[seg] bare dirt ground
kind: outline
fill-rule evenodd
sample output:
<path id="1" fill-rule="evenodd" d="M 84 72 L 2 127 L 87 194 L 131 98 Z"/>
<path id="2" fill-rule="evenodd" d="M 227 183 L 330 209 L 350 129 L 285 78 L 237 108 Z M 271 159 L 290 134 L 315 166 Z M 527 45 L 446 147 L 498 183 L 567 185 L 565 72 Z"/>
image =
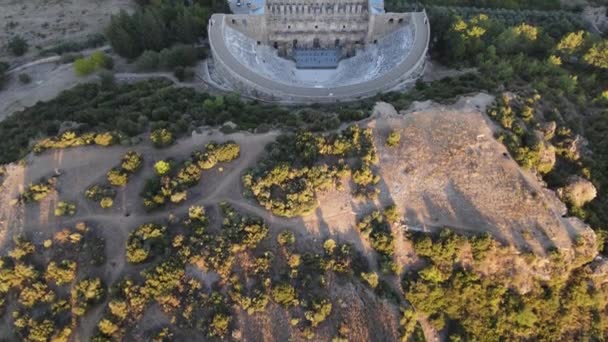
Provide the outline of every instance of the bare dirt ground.
<path id="1" fill-rule="evenodd" d="M 18 35 L 27 40 L 30 47 L 29 57 L 35 55 L 38 47 L 48 47 L 63 42 L 84 39 L 87 35 L 101 33 L 109 22 L 111 14 L 116 13 L 121 10 L 132 10 L 135 1 L 129 0 L 30 0 L 26 1 L 10 0 L 0 0 L 0 46 L 5 46 L 13 36 Z M 6 57 L 9 52 L 5 49 L 0 49 L 0 58 Z"/>
<path id="2" fill-rule="evenodd" d="M 70 88 L 80 83 L 85 83 L 90 82 L 96 78 L 94 75 L 83 77 L 76 76 L 73 70 L 72 64 L 63 64 L 47 63 L 28 68 L 27 73 L 31 77 L 32 82 L 28 84 L 22 84 L 15 75 L 6 86 L 6 89 L 0 91 L 0 121 L 12 113 L 34 105 L 39 101 L 47 101 L 53 99 L 62 91 Z"/>
<path id="3" fill-rule="evenodd" d="M 323 240 L 330 237 L 339 242 L 350 242 L 375 264 L 372 249 L 355 228 L 357 218 L 394 202 L 403 214 L 402 223 L 392 228 L 397 239 L 395 259 L 406 268 L 416 262 L 411 244 L 404 238 L 407 230 L 434 231 L 446 227 L 469 232 L 488 232 L 506 244 L 513 246 L 513 255 L 530 250 L 542 256 L 549 247 L 571 248 L 573 239 L 581 234 L 593 235 L 590 229 L 576 220 L 562 218 L 564 206 L 531 175 L 521 170 L 502 145 L 493 138 L 492 126 L 482 112 L 493 99 L 484 94 L 471 98 L 465 98 L 453 106 L 447 107 L 426 103 L 416 103 L 412 111 L 399 114 L 389 104 L 377 104 L 372 118 L 363 123 L 374 130 L 380 162 L 378 166 L 381 194 L 375 202 L 358 202 L 353 199 L 348 184 L 343 192 L 333 191 L 319 194 L 319 208 L 308 216 L 290 219 L 276 217 L 242 194 L 241 176 L 245 169 L 253 166 L 264 155 L 264 146 L 278 137 L 279 131 L 260 134 L 223 134 L 213 129 L 182 140 L 168 149 L 158 150 L 146 143 L 131 147 L 89 147 L 48 152 L 38 156 L 30 156 L 24 165 L 9 165 L 0 192 L 0 246 L 5 246 L 13 234 L 27 231 L 38 244 L 57 231 L 81 221 L 100 228 L 106 240 L 107 267 L 103 279 L 109 286 L 123 274 L 140 270 L 125 264 L 125 242 L 130 231 L 145 222 L 165 223 L 173 215 L 184 215 L 190 205 L 198 204 L 207 206 L 210 212 L 216 211 L 218 202 L 226 201 L 242 212 L 261 216 L 271 228 L 270 249 L 276 244 L 274 236 L 284 229 L 293 229 L 301 249 L 318 248 Z M 152 165 L 157 160 L 172 157 L 178 160 L 187 157 L 194 149 L 202 149 L 207 142 L 233 140 L 241 145 L 241 156 L 233 162 L 203 173 L 201 183 L 190 191 L 185 204 L 150 213 L 144 212 L 139 195 L 146 178 L 153 173 Z M 374 338 L 380 336 L 386 341 L 395 340 L 394 332 L 399 318 L 396 310 L 387 307 L 385 302 L 360 293 L 363 289 L 335 285 L 335 297 L 353 303 L 340 317 L 351 316 L 358 336 Z M 112 210 L 104 210 L 84 198 L 84 190 L 92 184 L 103 182 L 107 171 L 118 164 L 123 154 L 129 150 L 134 150 L 144 155 L 144 169 L 137 175 L 132 177 L 126 187 L 120 190 Z M 251 317 L 239 314 L 240 332 L 254 340 L 279 341 L 290 334 L 289 318 L 278 310 L 269 310 L 267 314 Z M 27 184 L 59 172 L 57 194 L 37 204 L 20 205 L 13 202 Z M 53 214 L 54 203 L 59 199 L 75 201 L 79 210 L 74 218 L 56 218 Z M 94 326 L 95 312 L 85 318 L 78 332 L 78 337 L 86 340 Z M 395 148 L 386 148 L 384 142 L 389 132 L 395 130 L 401 132 L 401 144 Z M 537 272 L 526 268 L 523 262 L 512 262 L 509 272 Z M 332 332 L 328 331 L 317 336 L 330 340 Z M 433 340 L 434 331 L 425 328 L 425 334 Z M 488 266 L 488 273 L 500 271 Z M 373 323 L 368 317 L 379 317 Z"/>

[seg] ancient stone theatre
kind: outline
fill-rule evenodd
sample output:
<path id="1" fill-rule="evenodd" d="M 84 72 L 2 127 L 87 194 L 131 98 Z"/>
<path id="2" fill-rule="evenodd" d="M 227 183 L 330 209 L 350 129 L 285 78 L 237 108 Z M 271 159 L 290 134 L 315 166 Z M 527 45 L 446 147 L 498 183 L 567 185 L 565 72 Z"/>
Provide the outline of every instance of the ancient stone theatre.
<path id="1" fill-rule="evenodd" d="M 302 103 L 347 101 L 372 96 L 378 93 L 411 85 L 421 74 L 424 68 L 430 33 L 426 12 L 396 13 L 385 13 L 382 0 L 258 0 L 244 3 L 240 14 L 214 14 L 209 23 L 209 40 L 213 57 L 208 65 L 209 77 L 219 87 L 264 100 Z"/>

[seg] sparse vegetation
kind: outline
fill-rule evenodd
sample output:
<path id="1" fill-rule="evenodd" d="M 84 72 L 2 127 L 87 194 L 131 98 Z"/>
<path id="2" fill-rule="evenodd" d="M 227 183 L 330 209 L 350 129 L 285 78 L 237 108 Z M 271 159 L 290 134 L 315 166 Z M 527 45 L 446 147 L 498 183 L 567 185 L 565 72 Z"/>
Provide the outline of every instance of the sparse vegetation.
<path id="1" fill-rule="evenodd" d="M 152 210 L 163 206 L 168 202 L 176 204 L 183 202 L 187 199 L 188 189 L 194 186 L 200 181 L 203 171 L 213 168 L 217 163 L 229 162 L 238 157 L 240 149 L 237 143 L 229 142 L 220 144 L 210 143 L 206 145 L 205 150 L 193 152 L 191 158 L 173 167 L 173 162 L 165 161 L 158 161 L 154 166 L 156 177 L 148 179 L 142 192 L 144 207 L 148 210 Z"/>

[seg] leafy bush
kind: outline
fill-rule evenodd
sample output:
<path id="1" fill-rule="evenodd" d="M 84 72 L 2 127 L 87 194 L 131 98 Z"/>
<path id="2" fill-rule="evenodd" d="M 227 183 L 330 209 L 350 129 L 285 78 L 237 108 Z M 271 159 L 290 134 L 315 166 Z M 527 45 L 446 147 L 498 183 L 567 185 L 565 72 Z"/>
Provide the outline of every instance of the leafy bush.
<path id="1" fill-rule="evenodd" d="M 123 157 L 121 167 L 123 170 L 131 174 L 135 173 L 136 172 L 141 168 L 143 160 L 142 156 L 138 153 L 133 151 L 128 151 Z"/>
<path id="2" fill-rule="evenodd" d="M 147 261 L 151 255 L 157 255 L 163 252 L 165 247 L 166 228 L 152 223 L 148 223 L 140 226 L 128 236 L 126 251 L 127 260 L 131 263 L 141 263 Z"/>
<path id="3" fill-rule="evenodd" d="M 281 283 L 272 288 L 272 296 L 274 301 L 281 305 L 285 307 L 295 306 L 299 304 L 299 301 L 294 287 L 286 283 Z"/>
<path id="4" fill-rule="evenodd" d="M 107 172 L 107 178 L 109 183 L 114 186 L 121 187 L 126 185 L 128 181 L 128 174 L 120 169 L 114 168 Z"/>
<path id="5" fill-rule="evenodd" d="M 155 147 L 160 148 L 166 147 L 172 144 L 174 140 L 173 135 L 171 132 L 166 129 L 162 128 L 164 129 L 160 129 L 152 131 L 150 135 L 150 139 L 153 143 Z"/>
<path id="6" fill-rule="evenodd" d="M 19 81 L 23 84 L 27 84 L 31 83 L 32 79 L 31 79 L 30 75 L 29 75 L 25 73 L 21 73 L 23 74 L 19 74 Z"/>
<path id="7" fill-rule="evenodd" d="M 379 277 L 377 273 L 373 272 L 368 272 L 370 273 L 361 273 L 361 277 L 371 288 L 375 288 L 378 286 L 379 282 Z"/>
<path id="8" fill-rule="evenodd" d="M 52 178 L 48 180 L 44 180 L 39 183 L 34 184 L 30 184 L 25 191 L 21 194 L 20 199 L 22 202 L 27 203 L 34 201 L 39 202 L 43 200 L 47 197 L 54 191 L 55 183 L 54 179 Z"/>
<path id="9" fill-rule="evenodd" d="M 19 36 L 14 36 L 9 42 L 8 44 L 8 48 L 11 53 L 16 56 L 21 56 L 25 54 L 28 50 L 29 46 L 25 39 Z"/>
<path id="10" fill-rule="evenodd" d="M 85 192 L 85 197 L 91 200 L 96 201 L 100 201 L 104 198 L 108 198 L 113 199 L 116 195 L 116 190 L 110 186 L 104 185 L 91 185 Z"/>
<path id="11" fill-rule="evenodd" d="M 53 261 L 49 263 L 45 273 L 45 279 L 50 282 L 53 282 L 59 286 L 71 283 L 76 277 L 77 265 L 75 261 L 64 260 L 58 264 Z"/>
<path id="12" fill-rule="evenodd" d="M 289 230 L 284 230 L 279 234 L 277 236 L 277 241 L 280 245 L 284 246 L 288 245 L 292 245 L 294 244 L 296 240 L 295 236 L 293 232 Z"/>
<path id="13" fill-rule="evenodd" d="M 94 278 L 90 279 L 84 279 L 79 281 L 71 290 L 71 298 L 74 304 L 72 311 L 75 316 L 83 316 L 91 306 L 101 301 L 105 293 L 105 289 L 100 279 L 98 278 Z"/>
<path id="14" fill-rule="evenodd" d="M 102 68 L 109 69 L 113 66 L 113 62 L 109 56 L 100 51 L 92 53 L 88 58 L 79 58 L 74 61 L 74 70 L 78 76 L 85 76 L 90 74 Z"/>
<path id="15" fill-rule="evenodd" d="M 76 212 L 76 204 L 71 202 L 63 201 L 59 201 L 56 206 L 55 210 L 54 211 L 55 216 L 74 216 Z"/>
<path id="16" fill-rule="evenodd" d="M 389 147 L 395 147 L 399 145 L 401 140 L 401 135 L 399 131 L 393 131 L 389 133 L 389 134 L 386 141 L 386 145 Z"/>
<path id="17" fill-rule="evenodd" d="M 101 208 L 106 209 L 110 208 L 113 206 L 114 202 L 112 198 L 108 197 L 105 197 L 100 200 L 100 204 Z"/>
<path id="18" fill-rule="evenodd" d="M 162 160 L 155 162 L 154 167 L 155 172 L 158 176 L 162 176 L 168 174 L 171 170 L 171 163 L 167 161 Z"/>
<path id="19" fill-rule="evenodd" d="M 315 327 L 327 319 L 327 317 L 331 314 L 332 310 L 332 303 L 326 299 L 321 300 L 317 300 L 313 301 L 312 310 L 306 311 L 305 314 L 306 319 L 311 323 L 312 327 Z"/>

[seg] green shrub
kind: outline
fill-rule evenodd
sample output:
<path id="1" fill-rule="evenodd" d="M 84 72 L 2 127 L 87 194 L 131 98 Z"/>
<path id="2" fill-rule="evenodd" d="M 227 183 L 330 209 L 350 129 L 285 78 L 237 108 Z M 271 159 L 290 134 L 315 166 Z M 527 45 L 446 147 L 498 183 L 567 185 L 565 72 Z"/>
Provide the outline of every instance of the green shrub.
<path id="1" fill-rule="evenodd" d="M 306 319 L 310 322 L 312 327 L 317 327 L 321 323 L 326 320 L 329 315 L 331 314 L 332 310 L 332 304 L 329 300 L 325 299 L 323 300 L 315 300 L 312 306 L 312 310 L 306 311 L 305 314 Z"/>
<path id="2" fill-rule="evenodd" d="M 9 42 L 8 44 L 8 48 L 11 53 L 16 56 L 21 56 L 25 54 L 28 50 L 29 46 L 25 39 L 19 36 L 14 36 Z"/>
<path id="3" fill-rule="evenodd" d="M 110 57 L 106 55 L 100 51 L 96 51 L 87 58 L 79 58 L 74 61 L 74 70 L 78 76 L 85 76 L 90 74 L 102 68 L 109 69 L 112 67 L 113 63 Z"/>
<path id="4" fill-rule="evenodd" d="M 115 142 L 115 138 L 113 134 L 108 132 L 104 133 L 100 133 L 95 135 L 94 141 L 96 145 L 105 146 L 110 146 L 114 144 Z"/>
<path id="5" fill-rule="evenodd" d="M 114 168 L 109 171 L 108 170 L 107 177 L 108 181 L 111 185 L 119 187 L 122 187 L 126 185 L 128 181 L 128 174 L 124 171 L 120 169 L 116 168 Z"/>
<path id="6" fill-rule="evenodd" d="M 91 306 L 101 301 L 105 293 L 105 289 L 100 279 L 98 278 L 94 278 L 92 279 L 84 279 L 79 281 L 71 290 L 71 299 L 73 303 L 72 313 L 77 316 L 83 316 Z"/>
<path id="7" fill-rule="evenodd" d="M 283 230 L 282 232 L 277 235 L 277 241 L 280 245 L 284 246 L 288 245 L 292 245 L 294 244 L 296 240 L 295 236 L 293 232 L 289 230 Z"/>
<path id="8" fill-rule="evenodd" d="M 285 307 L 295 306 L 299 304 L 299 301 L 294 287 L 286 283 L 282 283 L 272 288 L 272 296 L 274 301 L 281 305 Z"/>
<path id="9" fill-rule="evenodd" d="M 59 201 L 56 206 L 55 210 L 54 211 L 55 216 L 59 217 L 62 216 L 74 216 L 76 212 L 76 204 L 71 202 L 63 201 Z"/>
<path id="10" fill-rule="evenodd" d="M 158 52 L 154 51 L 146 50 L 148 51 L 144 51 L 142 55 L 138 57 L 135 63 L 136 69 L 139 71 L 153 71 L 158 69 L 159 65 L 159 56 Z"/>
<path id="11" fill-rule="evenodd" d="M 158 129 L 153 131 L 152 131 L 150 135 L 150 139 L 153 143 L 155 147 L 160 148 L 166 147 L 172 144 L 174 140 L 173 135 L 171 132 L 166 129 Z"/>
<path id="12" fill-rule="evenodd" d="M 32 79 L 31 79 L 30 75 L 29 75 L 25 73 L 21 73 L 23 74 L 19 74 L 19 81 L 23 84 L 27 84 L 31 83 Z"/>
<path id="13" fill-rule="evenodd" d="M 77 265 L 75 261 L 64 260 L 58 264 L 53 261 L 48 264 L 45 274 L 45 279 L 50 282 L 53 282 L 60 286 L 71 283 L 75 279 L 76 275 Z"/>
<path id="14" fill-rule="evenodd" d="M 166 228 L 152 223 L 148 223 L 140 226 L 130 234 L 128 240 L 127 239 L 126 252 L 127 260 L 131 263 L 141 263 L 146 261 L 150 258 L 151 254 L 159 254 L 163 252 L 165 246 Z"/>
<path id="15" fill-rule="evenodd" d="M 213 316 L 211 323 L 211 328 L 209 334 L 212 337 L 216 336 L 222 338 L 228 333 L 231 317 L 225 314 L 220 313 Z"/>
<path id="16" fill-rule="evenodd" d="M 116 194 L 116 190 L 110 186 L 104 185 L 91 185 L 85 192 L 85 197 L 91 200 L 96 201 L 100 201 L 104 198 L 108 198 L 111 199 L 115 198 Z"/>
<path id="17" fill-rule="evenodd" d="M 109 197 L 105 197 L 100 200 L 100 204 L 101 208 L 107 209 L 112 207 L 114 203 L 113 199 Z"/>
<path id="18" fill-rule="evenodd" d="M 54 181 L 51 179 L 34 184 L 30 184 L 25 191 L 21 194 L 20 198 L 24 203 L 28 203 L 33 201 L 38 202 L 42 201 L 51 194 L 54 190 Z"/>
<path id="19" fill-rule="evenodd" d="M 155 172 L 158 176 L 162 176 L 168 174 L 171 170 L 171 163 L 167 161 L 162 160 L 155 162 L 154 167 Z"/>
<path id="20" fill-rule="evenodd" d="M 135 173 L 136 172 L 141 168 L 143 160 L 142 156 L 138 153 L 133 151 L 128 151 L 123 157 L 121 167 L 123 170 L 131 174 Z"/>
<path id="21" fill-rule="evenodd" d="M 401 133 L 398 131 L 393 131 L 389 133 L 389 134 L 386 141 L 386 146 L 391 147 L 395 147 L 399 145 L 401 140 Z"/>

